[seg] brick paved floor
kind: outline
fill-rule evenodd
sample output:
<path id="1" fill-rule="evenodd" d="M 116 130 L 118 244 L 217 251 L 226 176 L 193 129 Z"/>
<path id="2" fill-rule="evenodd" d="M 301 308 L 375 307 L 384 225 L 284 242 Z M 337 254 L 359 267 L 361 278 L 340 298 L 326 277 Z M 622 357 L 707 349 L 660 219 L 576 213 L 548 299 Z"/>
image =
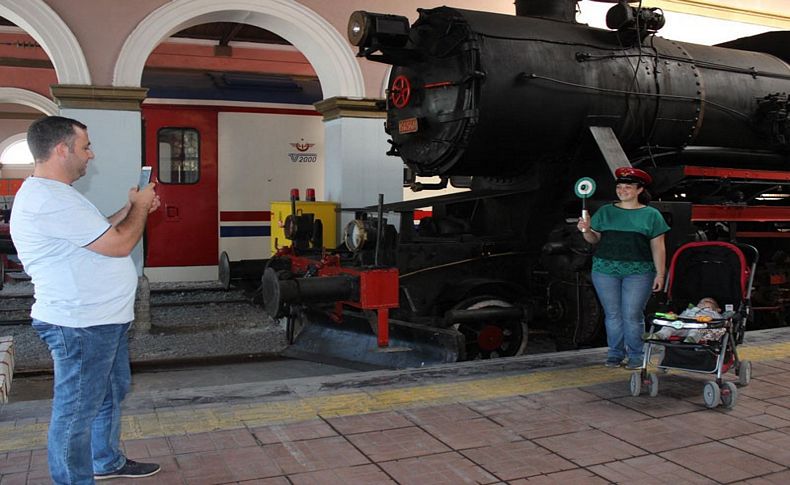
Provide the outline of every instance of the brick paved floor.
<path id="1" fill-rule="evenodd" d="M 753 384 L 740 388 L 737 408 L 706 410 L 701 397 L 705 377 L 680 374 L 661 375 L 659 397 L 630 397 L 626 371 L 619 381 L 531 394 L 514 395 L 488 400 L 435 404 L 350 416 L 328 416 L 300 422 L 123 441 L 125 452 L 132 460 L 161 462 L 164 471 L 149 479 L 115 480 L 112 484 L 173 484 L 192 485 L 237 484 L 298 485 L 448 484 L 599 484 L 610 483 L 673 484 L 721 483 L 790 484 L 790 358 L 753 363 Z M 0 453 L 0 485 L 49 483 L 44 449 Z"/>

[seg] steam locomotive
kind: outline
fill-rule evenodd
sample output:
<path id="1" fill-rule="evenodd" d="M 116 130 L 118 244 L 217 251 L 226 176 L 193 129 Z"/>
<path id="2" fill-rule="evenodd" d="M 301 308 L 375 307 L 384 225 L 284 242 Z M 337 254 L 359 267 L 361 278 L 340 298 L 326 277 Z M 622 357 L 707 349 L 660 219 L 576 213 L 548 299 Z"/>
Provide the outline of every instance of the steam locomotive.
<path id="1" fill-rule="evenodd" d="M 285 224 L 293 245 L 281 249 L 268 263 L 262 286 L 267 313 L 287 320 L 294 353 L 318 353 L 341 359 L 401 367 L 459 360 L 512 356 L 525 352 L 529 330 L 544 328 L 564 346 L 596 344 L 603 331 L 603 315 L 588 276 L 592 249 L 575 230 L 582 204 L 573 191 L 574 180 L 587 176 L 598 182 L 597 198 L 589 201 L 592 209 L 614 196 L 614 169 L 634 165 L 653 175 L 653 205 L 663 213 L 672 229 L 667 238 L 668 253 L 689 240 L 744 240 L 762 249 L 762 260 L 752 301 L 756 319 L 785 324 L 790 303 L 788 240 L 790 233 L 790 70 L 785 31 L 765 34 L 715 47 L 666 40 L 655 34 L 665 23 L 662 11 L 618 1 L 607 13 L 608 30 L 575 23 L 575 0 L 516 0 L 516 16 L 441 7 L 422 11 L 413 26 L 405 17 L 357 11 L 350 17 L 348 37 L 366 59 L 391 65 L 385 129 L 391 138 L 390 154 L 402 158 L 409 181 L 417 188 L 466 187 L 466 192 L 358 209 L 345 234 L 345 247 L 329 252 L 312 243 L 314 219 L 295 210 Z M 425 187 L 414 176 L 439 176 L 441 182 Z M 430 207 L 430 216 L 415 221 L 415 210 Z"/>

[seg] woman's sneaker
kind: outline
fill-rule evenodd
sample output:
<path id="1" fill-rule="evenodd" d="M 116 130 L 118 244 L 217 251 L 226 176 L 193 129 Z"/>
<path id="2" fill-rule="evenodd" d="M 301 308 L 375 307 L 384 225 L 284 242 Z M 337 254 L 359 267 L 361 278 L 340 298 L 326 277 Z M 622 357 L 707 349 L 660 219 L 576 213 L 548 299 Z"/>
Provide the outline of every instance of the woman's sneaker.
<path id="1" fill-rule="evenodd" d="M 642 362 L 641 360 L 637 361 L 633 361 L 629 360 L 630 361 L 626 364 L 625 369 L 630 370 L 637 370 L 642 368 Z"/>
<path id="2" fill-rule="evenodd" d="M 610 368 L 616 368 L 621 366 L 622 362 L 621 360 L 617 360 L 607 359 L 605 362 L 605 367 Z"/>
<path id="3" fill-rule="evenodd" d="M 160 465 L 152 463 L 141 463 L 128 459 L 127 458 L 125 465 L 120 469 L 114 472 L 103 474 L 94 474 L 94 480 L 106 480 L 118 478 L 141 478 L 151 476 L 159 472 L 161 468 Z"/>

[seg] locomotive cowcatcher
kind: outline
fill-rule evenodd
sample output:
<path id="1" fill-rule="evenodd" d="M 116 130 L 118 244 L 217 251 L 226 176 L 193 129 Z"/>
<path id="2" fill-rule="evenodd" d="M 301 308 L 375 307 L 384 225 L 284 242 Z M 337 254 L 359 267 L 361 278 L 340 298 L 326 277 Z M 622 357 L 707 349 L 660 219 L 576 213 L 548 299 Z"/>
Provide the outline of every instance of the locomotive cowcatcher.
<path id="1" fill-rule="evenodd" d="M 263 297 L 269 314 L 287 319 L 295 351 L 378 365 L 404 367 L 460 360 L 513 356 L 526 352 L 528 331 L 546 330 L 565 348 L 598 344 L 604 320 L 588 275 L 592 250 L 575 228 L 581 205 L 573 191 L 574 180 L 586 175 L 598 183 L 597 198 L 587 203 L 592 210 L 614 196 L 614 169 L 632 164 L 652 174 L 654 203 L 672 228 L 666 240 L 669 257 L 680 244 L 693 240 L 740 240 L 760 248 L 763 262 L 756 279 L 750 323 L 786 323 L 789 297 L 790 175 L 790 70 L 787 32 L 773 32 L 731 42 L 724 46 L 704 46 L 667 40 L 655 35 L 665 22 L 661 11 L 616 1 L 607 15 L 608 31 L 575 22 L 575 0 L 516 1 L 516 16 L 441 7 L 422 11 L 412 26 L 405 17 L 357 11 L 350 18 L 348 36 L 364 58 L 391 65 L 385 129 L 391 138 L 391 155 L 401 157 L 413 189 L 433 189 L 452 185 L 469 189 L 458 193 L 359 209 L 346 228 L 344 247 L 328 251 L 315 242 L 315 220 L 294 210 L 288 222 L 292 247 L 281 249 L 269 262 L 263 278 Z M 439 176 L 440 183 L 418 183 L 416 176 Z M 428 208 L 430 214 L 416 221 L 415 214 Z"/>

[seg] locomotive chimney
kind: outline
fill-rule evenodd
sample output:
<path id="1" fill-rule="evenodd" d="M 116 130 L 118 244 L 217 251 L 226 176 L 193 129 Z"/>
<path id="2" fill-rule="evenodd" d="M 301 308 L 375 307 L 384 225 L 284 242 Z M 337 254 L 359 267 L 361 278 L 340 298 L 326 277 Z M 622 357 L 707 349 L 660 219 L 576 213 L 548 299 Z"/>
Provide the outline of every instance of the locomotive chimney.
<path id="1" fill-rule="evenodd" d="M 516 16 L 528 16 L 546 18 L 566 22 L 575 23 L 576 9 L 577 0 L 515 0 Z"/>

